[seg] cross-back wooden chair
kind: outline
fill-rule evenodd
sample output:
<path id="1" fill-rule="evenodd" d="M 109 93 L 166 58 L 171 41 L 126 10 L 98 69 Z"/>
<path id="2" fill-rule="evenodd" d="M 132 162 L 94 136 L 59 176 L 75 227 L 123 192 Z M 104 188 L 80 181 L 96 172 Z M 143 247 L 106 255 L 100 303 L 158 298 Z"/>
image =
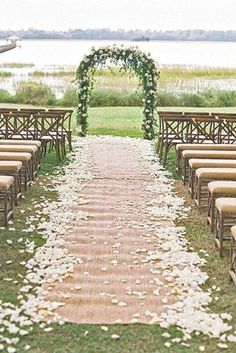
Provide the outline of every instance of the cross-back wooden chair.
<path id="1" fill-rule="evenodd" d="M 4 119 L 5 119 L 6 132 L 5 137 L 7 139 L 33 139 L 35 134 L 30 131 L 30 127 L 33 127 L 33 123 L 31 119 L 31 114 L 17 111 L 13 111 L 15 112 L 8 113 L 4 113 L 2 114 Z"/>
<path id="2" fill-rule="evenodd" d="M 69 150 L 72 151 L 72 135 L 71 122 L 73 111 L 74 110 L 66 109 L 49 109 L 48 112 L 51 112 L 61 114 L 63 118 L 61 121 L 62 125 L 63 133 L 65 137 L 67 140 L 69 146 Z"/>
<path id="3" fill-rule="evenodd" d="M 183 115 L 182 112 L 170 111 L 157 111 L 157 113 L 159 117 L 159 124 L 157 140 L 156 149 L 157 153 L 160 153 L 160 151 L 163 151 L 163 133 L 164 129 L 163 122 L 163 117 L 168 116 L 172 117 L 171 116 L 175 117 L 175 116 L 179 117 Z"/>
<path id="4" fill-rule="evenodd" d="M 231 115 L 232 116 L 219 115 L 218 118 L 220 122 L 221 126 L 220 137 L 220 143 L 225 143 L 232 144 L 236 142 L 236 114 L 235 116 Z"/>
<path id="5" fill-rule="evenodd" d="M 188 142 L 193 143 L 219 143 L 220 133 L 220 123 L 218 119 L 214 116 L 208 116 L 210 115 L 198 117 L 198 115 L 194 116 L 190 116 L 186 115 L 191 119 L 191 127 L 189 130 Z"/>
<path id="6" fill-rule="evenodd" d="M 0 139 L 5 139 L 6 137 L 6 120 L 3 114 L 7 114 L 13 112 L 17 112 L 18 110 L 14 108 L 0 108 Z"/>
<path id="7" fill-rule="evenodd" d="M 65 139 L 63 133 L 62 122 L 63 118 L 62 115 L 54 112 L 44 112 L 33 115 L 35 120 L 36 128 L 36 134 L 37 134 L 35 138 L 41 141 L 44 152 L 45 154 L 49 144 L 50 148 L 55 148 L 56 152 L 57 160 L 61 161 L 64 153 L 64 149 L 63 145 Z"/>
<path id="8" fill-rule="evenodd" d="M 185 116 L 181 115 L 177 116 L 165 116 L 162 118 L 163 128 L 163 133 L 162 144 L 160 150 L 160 158 L 164 166 L 166 165 L 167 157 L 169 151 L 172 146 L 174 146 L 179 143 L 186 143 L 187 141 L 188 132 L 190 127 L 191 119 L 190 119 Z"/>

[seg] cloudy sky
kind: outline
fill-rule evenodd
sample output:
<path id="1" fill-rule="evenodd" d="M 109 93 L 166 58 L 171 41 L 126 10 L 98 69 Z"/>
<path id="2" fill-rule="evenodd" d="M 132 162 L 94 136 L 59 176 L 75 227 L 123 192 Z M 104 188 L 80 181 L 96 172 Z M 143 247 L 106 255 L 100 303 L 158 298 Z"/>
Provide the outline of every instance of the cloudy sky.
<path id="1" fill-rule="evenodd" d="M 45 29 L 66 30 L 70 28 L 109 28 L 116 29 L 120 28 L 129 29 L 134 29 L 138 28 L 143 29 L 159 30 L 178 29 L 198 29 L 227 30 L 231 29 L 236 30 L 236 23 L 235 19 L 236 9 L 236 0 L 0 0 L 0 29 L 19 29 L 32 27 L 36 28 Z"/>

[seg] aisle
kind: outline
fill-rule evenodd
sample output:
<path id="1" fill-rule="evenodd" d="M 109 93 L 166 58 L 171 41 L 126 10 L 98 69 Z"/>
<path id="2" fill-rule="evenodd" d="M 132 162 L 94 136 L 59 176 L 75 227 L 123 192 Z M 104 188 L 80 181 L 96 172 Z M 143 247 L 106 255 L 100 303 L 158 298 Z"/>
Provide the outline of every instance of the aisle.
<path id="1" fill-rule="evenodd" d="M 186 217 L 189 211 L 184 208 L 184 200 L 176 196 L 171 182 L 167 174 L 161 167 L 151 142 L 139 139 L 108 137 L 89 137 L 77 140 L 70 164 L 64 168 L 64 173 L 55 178 L 55 185 L 59 199 L 45 207 L 49 215 L 49 220 L 40 225 L 44 230 L 45 245 L 35 253 L 37 259 L 45 258 L 44 273 L 36 266 L 33 271 L 36 279 L 42 278 L 44 294 L 39 288 L 40 299 L 39 304 L 44 309 L 39 312 L 43 315 L 48 314 L 57 321 L 67 321 L 75 323 L 98 323 L 102 324 L 117 323 L 141 323 L 158 324 L 165 328 L 175 325 L 181 327 L 188 340 L 190 332 L 197 331 L 217 337 L 230 328 L 220 316 L 209 311 L 208 305 L 211 301 L 211 291 L 204 292 L 201 286 L 209 277 L 200 269 L 205 262 L 196 252 L 189 251 L 184 228 L 175 226 L 175 221 L 181 217 Z"/>
<path id="2" fill-rule="evenodd" d="M 73 212 L 82 211 L 87 213 L 88 219 L 79 224 L 74 223 L 71 234 L 65 237 L 68 249 L 73 255 L 78 255 L 84 263 L 77 265 L 72 278 L 56 286 L 50 296 L 51 300 L 61 301 L 63 298 L 57 292 L 66 293 L 75 286 L 82 286 L 72 297 L 67 300 L 65 305 L 59 312 L 72 322 L 82 323 L 147 322 L 151 321 L 146 311 L 154 312 L 158 314 L 164 310 L 164 304 L 174 303 L 175 299 L 170 290 L 172 286 L 164 280 L 161 271 L 155 269 L 155 265 L 147 260 L 148 252 L 155 250 L 157 246 L 156 231 L 161 226 L 173 226 L 170 220 L 158 220 L 154 217 L 150 219 L 149 209 L 153 204 L 153 198 L 159 198 L 162 194 L 162 188 L 155 189 L 155 177 L 150 174 L 144 161 L 139 155 L 136 144 L 126 143 L 120 139 L 108 140 L 94 139 L 90 146 L 93 178 L 85 183 L 83 189 L 79 194 L 79 198 L 85 201 Z"/>

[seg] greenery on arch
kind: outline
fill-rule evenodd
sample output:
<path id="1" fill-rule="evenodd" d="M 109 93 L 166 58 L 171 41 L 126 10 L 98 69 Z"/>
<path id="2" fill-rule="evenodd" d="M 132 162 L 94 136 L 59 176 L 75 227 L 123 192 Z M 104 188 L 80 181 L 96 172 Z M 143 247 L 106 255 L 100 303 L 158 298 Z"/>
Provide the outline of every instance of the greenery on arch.
<path id="1" fill-rule="evenodd" d="M 91 53 L 85 56 L 81 62 L 76 72 L 76 80 L 78 92 L 77 122 L 80 127 L 82 136 L 86 135 L 88 125 L 87 121 L 88 115 L 88 108 L 90 95 L 94 85 L 94 74 L 97 67 L 104 67 L 108 64 L 112 67 L 115 65 L 121 66 L 121 70 L 132 71 L 138 76 L 140 85 L 142 90 L 143 114 L 143 119 L 142 128 L 144 132 L 144 138 L 151 139 L 154 137 L 154 130 L 155 122 L 154 113 L 156 106 L 156 102 L 157 82 L 159 78 L 159 73 L 156 67 L 155 62 L 150 56 L 150 54 L 146 54 L 135 47 L 123 48 L 125 47 L 120 47 L 114 46 L 101 47 L 100 49 L 92 48 Z"/>

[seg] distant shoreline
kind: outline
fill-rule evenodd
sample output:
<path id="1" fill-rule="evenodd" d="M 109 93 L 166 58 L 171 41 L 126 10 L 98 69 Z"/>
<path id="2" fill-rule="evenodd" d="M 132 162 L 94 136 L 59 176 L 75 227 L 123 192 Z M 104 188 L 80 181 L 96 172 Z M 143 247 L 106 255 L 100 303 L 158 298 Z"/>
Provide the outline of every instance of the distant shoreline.
<path id="1" fill-rule="evenodd" d="M 208 31 L 199 29 L 163 31 L 153 31 L 147 30 L 147 31 L 138 29 L 126 31 L 122 29 L 118 30 L 112 30 L 108 28 L 98 29 L 71 29 L 67 31 L 49 31 L 30 28 L 26 30 L 0 30 L 0 40 L 4 40 L 11 36 L 16 36 L 25 40 L 92 40 L 90 41 L 98 40 L 129 41 L 154 41 L 187 41 L 192 42 L 196 41 L 201 42 L 236 42 L 236 30 L 222 31 Z"/>
<path id="2" fill-rule="evenodd" d="M 235 43 L 236 45 L 236 39 L 235 41 L 223 40 L 181 40 L 178 39 L 174 40 L 161 39 L 147 40 L 140 40 L 120 39 L 82 39 L 62 38 L 20 38 L 24 41 L 59 41 L 63 42 L 70 41 L 75 41 L 82 42 L 80 41 L 89 42 L 119 42 L 130 42 L 135 47 L 135 43 L 139 43 L 162 42 L 167 42 L 186 43 Z M 4 42 L 5 38 L 0 38 L 0 43 Z"/>

